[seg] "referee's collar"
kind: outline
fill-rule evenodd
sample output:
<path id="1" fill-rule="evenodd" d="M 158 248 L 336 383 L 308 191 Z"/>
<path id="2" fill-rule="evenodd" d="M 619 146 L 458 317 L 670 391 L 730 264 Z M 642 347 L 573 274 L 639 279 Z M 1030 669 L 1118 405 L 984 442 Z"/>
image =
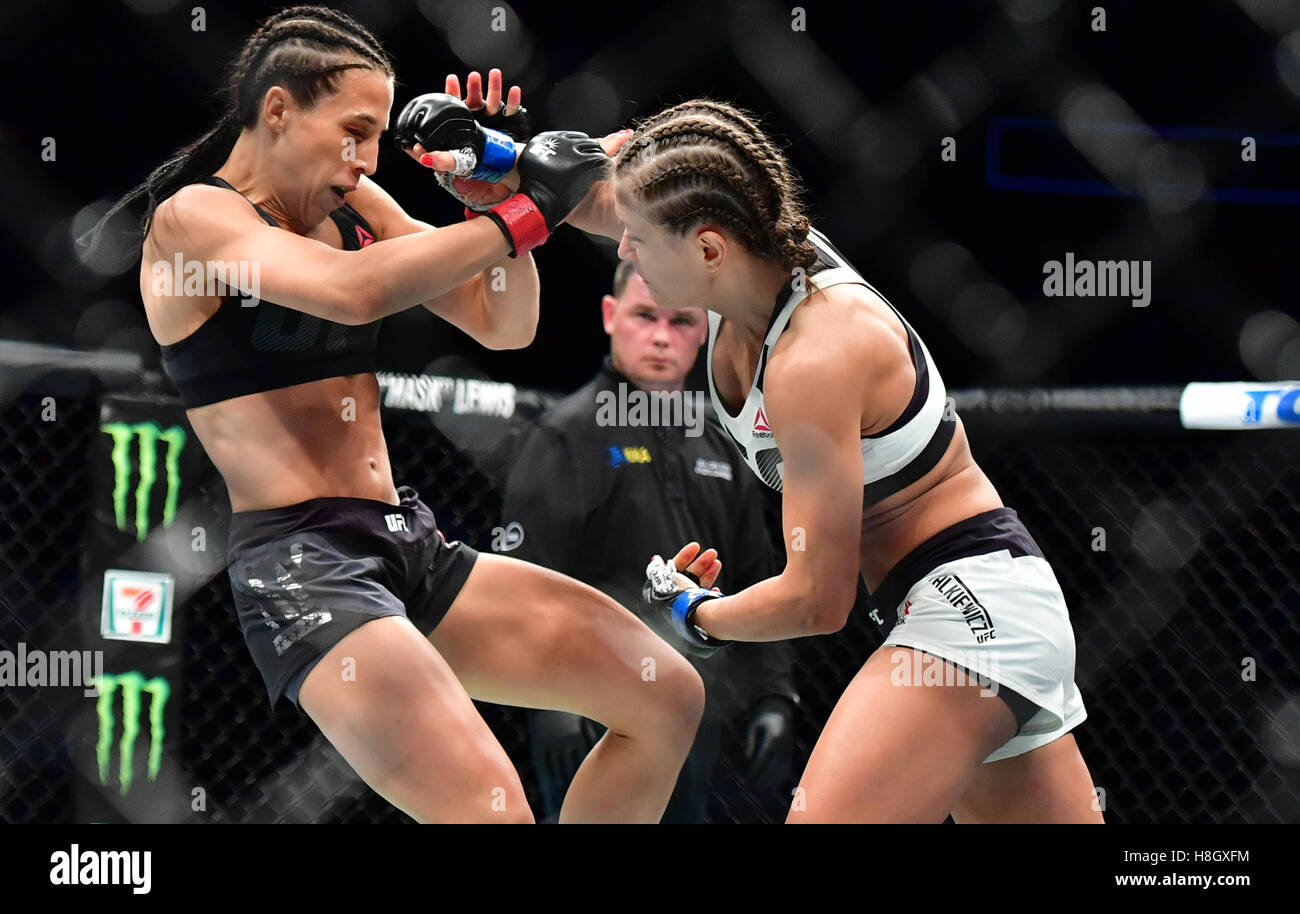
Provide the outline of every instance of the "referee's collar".
<path id="1" fill-rule="evenodd" d="M 601 370 L 597 377 L 602 389 L 616 389 L 620 383 L 626 383 L 630 387 L 637 388 L 635 384 L 614 366 L 611 355 L 606 354 L 603 360 Z"/>

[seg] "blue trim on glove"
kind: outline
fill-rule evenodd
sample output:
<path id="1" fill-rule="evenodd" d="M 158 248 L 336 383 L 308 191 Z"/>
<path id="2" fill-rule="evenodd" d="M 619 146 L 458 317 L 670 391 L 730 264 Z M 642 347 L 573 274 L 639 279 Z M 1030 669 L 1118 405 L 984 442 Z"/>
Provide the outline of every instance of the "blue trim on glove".
<path id="1" fill-rule="evenodd" d="M 700 587 L 696 587 L 681 592 L 675 596 L 671 605 L 671 618 L 674 629 L 686 640 L 701 645 L 721 645 L 729 642 L 711 638 L 690 620 L 697 605 L 707 599 L 721 598 L 723 594 Z"/>
<path id="2" fill-rule="evenodd" d="M 518 148 L 512 138 L 501 132 L 488 128 L 481 128 L 484 136 L 484 148 L 480 163 L 470 177 L 474 179 L 498 183 L 514 168 L 518 152 Z"/>

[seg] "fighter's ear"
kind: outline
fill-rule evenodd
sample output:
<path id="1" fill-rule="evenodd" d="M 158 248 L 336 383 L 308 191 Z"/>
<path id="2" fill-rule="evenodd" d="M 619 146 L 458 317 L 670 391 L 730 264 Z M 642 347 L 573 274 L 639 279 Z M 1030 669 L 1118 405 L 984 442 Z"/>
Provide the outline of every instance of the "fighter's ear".
<path id="1" fill-rule="evenodd" d="M 296 106 L 291 95 L 282 86 L 276 85 L 270 87 L 263 98 L 261 112 L 262 116 L 274 131 L 284 130 L 284 124 L 288 111 Z"/>
<path id="2" fill-rule="evenodd" d="M 618 301 L 614 296 L 607 294 L 603 296 L 601 304 L 604 329 L 607 334 L 612 334 L 613 328 L 613 320 Z"/>
<path id="3" fill-rule="evenodd" d="M 719 231 L 709 227 L 703 227 L 696 233 L 696 242 L 698 255 L 706 269 L 713 270 L 720 268 L 725 261 L 728 251 L 728 239 Z"/>

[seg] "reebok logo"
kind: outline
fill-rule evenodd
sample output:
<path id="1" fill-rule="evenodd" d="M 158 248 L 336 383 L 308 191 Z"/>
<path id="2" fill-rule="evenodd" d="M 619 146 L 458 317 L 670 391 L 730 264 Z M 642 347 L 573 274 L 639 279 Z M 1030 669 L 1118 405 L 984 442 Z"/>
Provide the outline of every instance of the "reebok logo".
<path id="1" fill-rule="evenodd" d="M 358 241 L 361 248 L 363 248 L 374 242 L 374 236 L 359 225 L 355 227 Z"/>
<path id="2" fill-rule="evenodd" d="M 757 412 L 752 430 L 754 438 L 765 438 L 769 439 L 773 437 L 773 433 L 771 428 L 765 415 L 764 410 L 760 407 Z"/>

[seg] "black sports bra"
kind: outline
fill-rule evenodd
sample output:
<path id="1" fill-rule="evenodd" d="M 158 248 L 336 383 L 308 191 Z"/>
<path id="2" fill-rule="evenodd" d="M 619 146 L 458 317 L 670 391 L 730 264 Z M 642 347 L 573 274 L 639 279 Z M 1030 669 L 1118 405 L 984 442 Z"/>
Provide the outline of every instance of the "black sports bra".
<path id="1" fill-rule="evenodd" d="M 243 295 L 236 289 L 224 297 L 217 311 L 189 336 L 173 344 L 161 346 L 162 366 L 175 385 L 186 408 L 193 408 L 237 397 L 326 378 L 375 371 L 374 357 L 380 321 L 356 326 L 337 323 L 263 300 L 245 307 Z M 363 217 L 346 203 L 329 214 L 341 231 L 344 250 L 357 250 L 374 241 L 374 233 Z M 200 183 L 235 189 L 223 180 L 211 175 Z M 263 209 L 250 201 L 259 215 L 272 226 L 278 225 Z"/>

